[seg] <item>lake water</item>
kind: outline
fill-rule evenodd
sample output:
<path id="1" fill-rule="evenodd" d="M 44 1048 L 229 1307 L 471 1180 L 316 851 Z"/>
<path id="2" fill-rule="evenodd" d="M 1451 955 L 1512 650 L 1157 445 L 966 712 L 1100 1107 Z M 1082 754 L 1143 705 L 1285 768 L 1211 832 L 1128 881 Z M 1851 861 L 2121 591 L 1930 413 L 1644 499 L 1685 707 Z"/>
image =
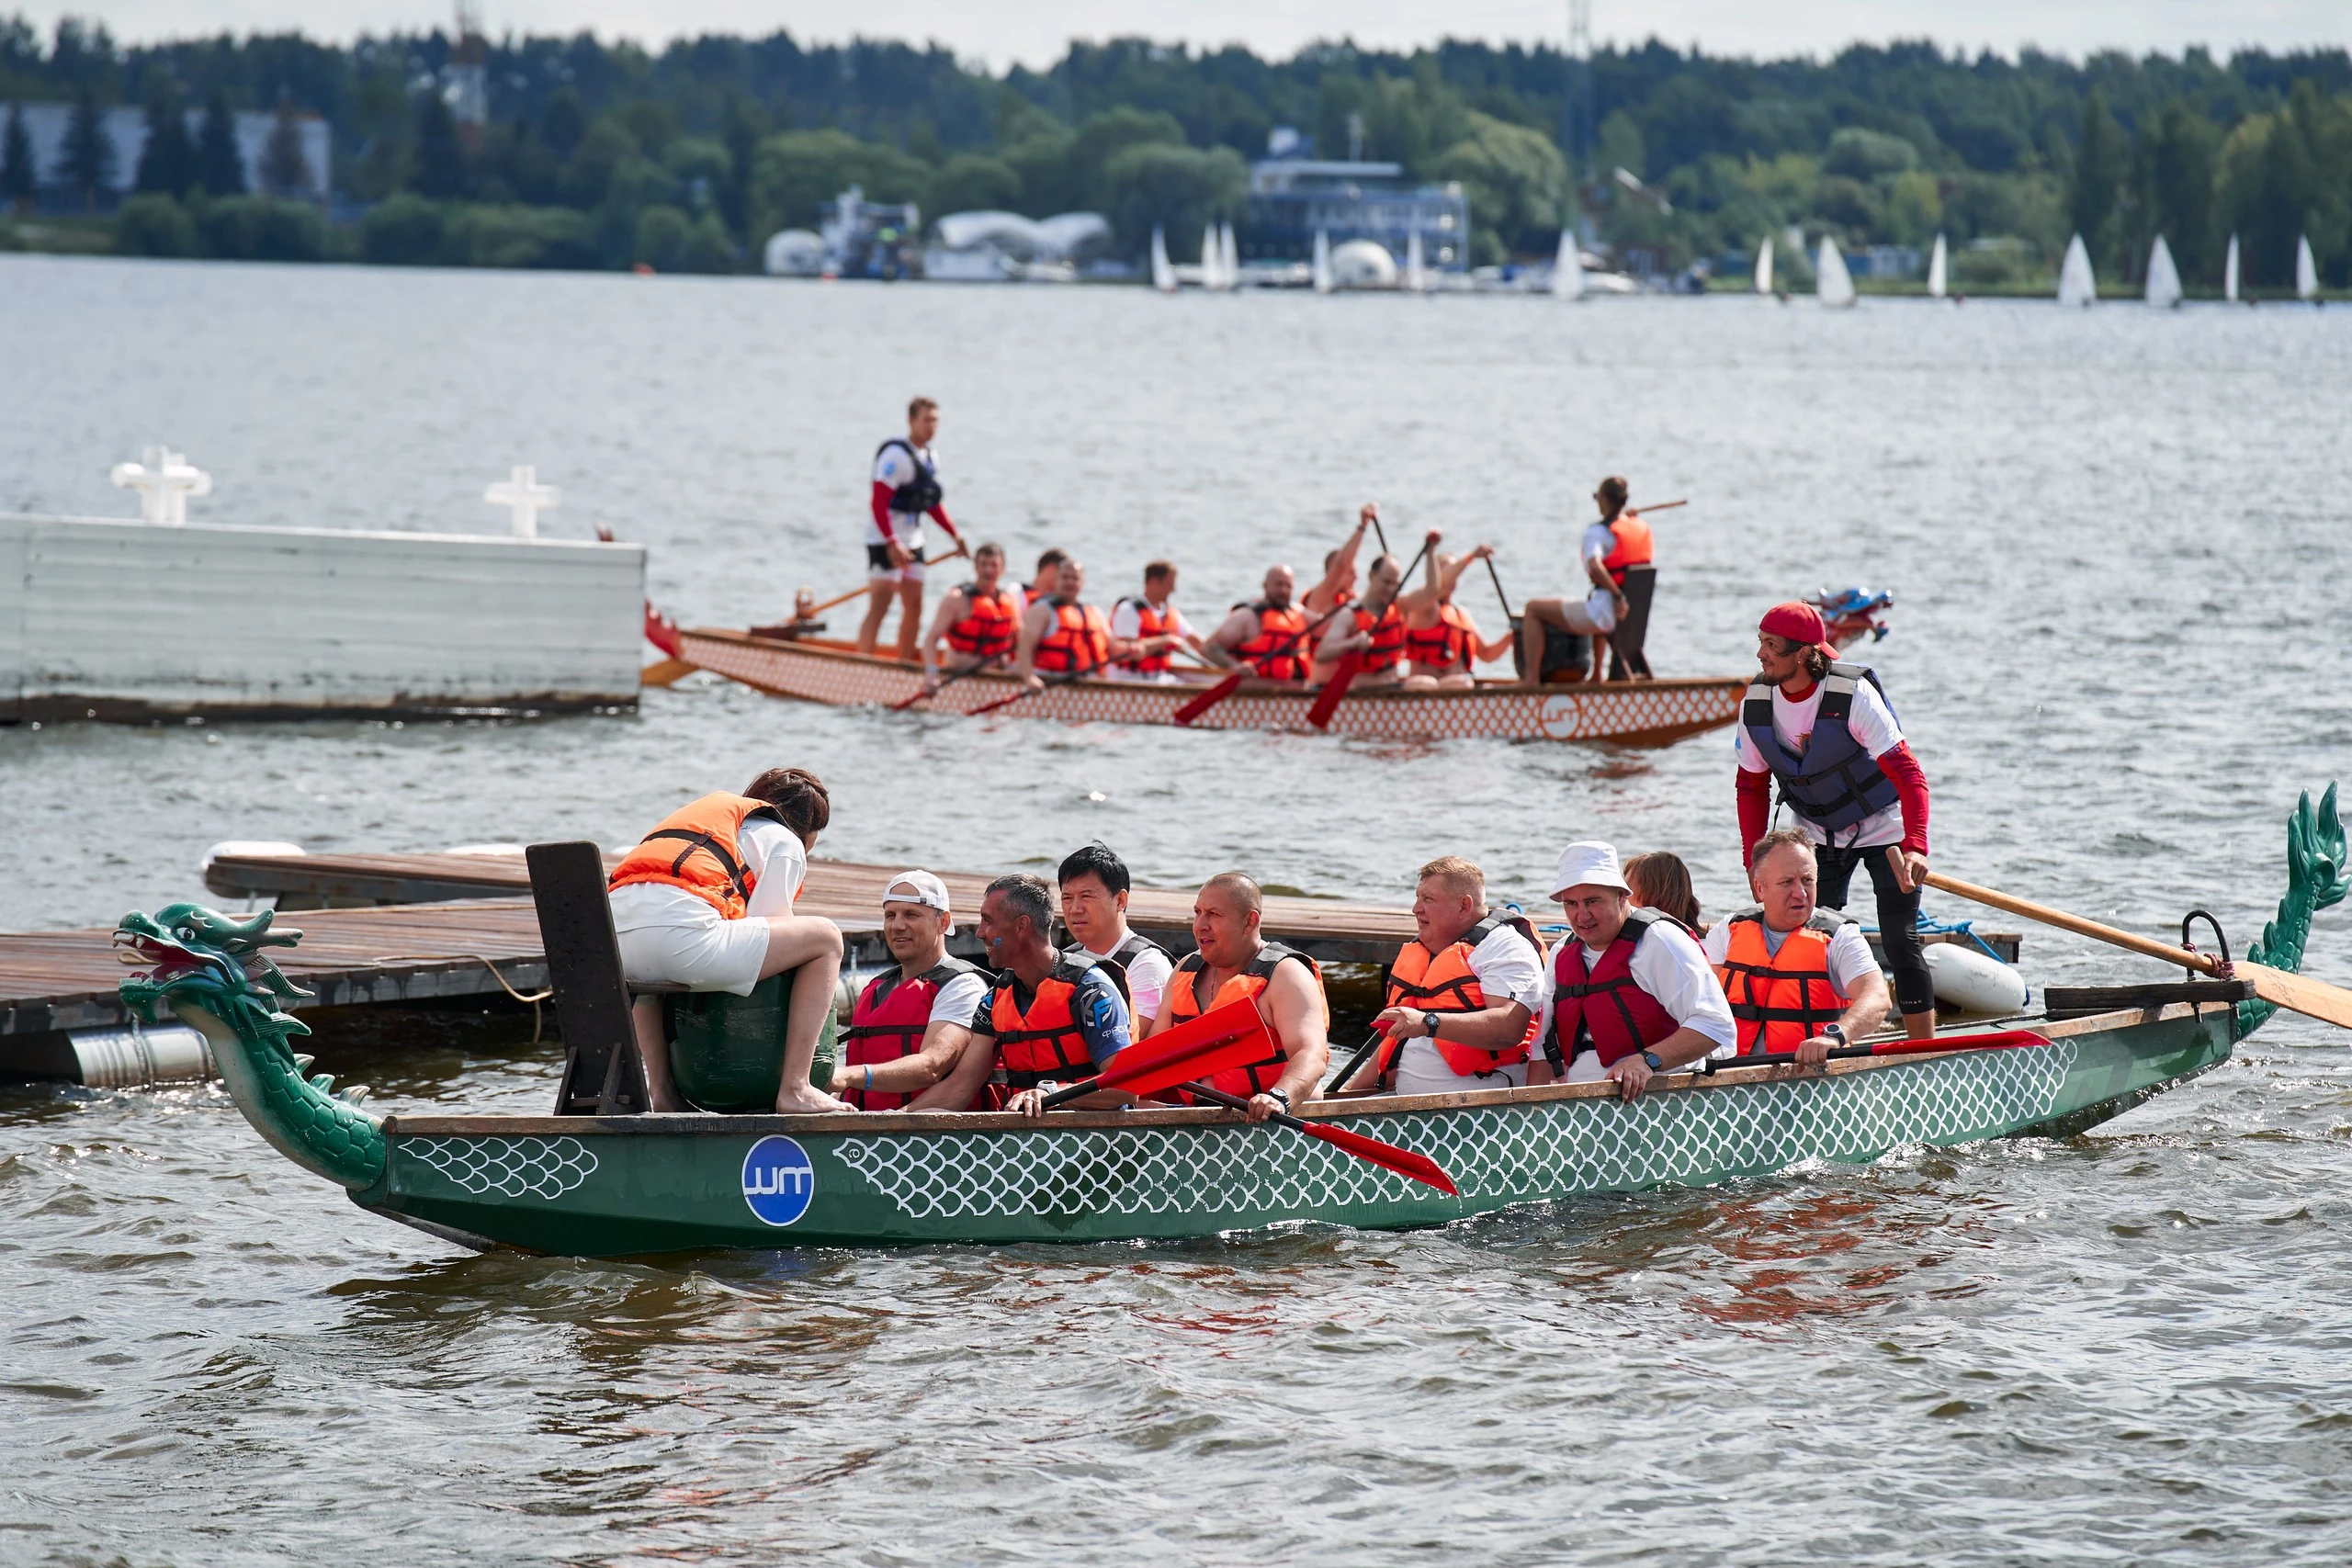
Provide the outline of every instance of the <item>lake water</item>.
<path id="1" fill-rule="evenodd" d="M 2352 1040 L 2285 1017 L 2215 1073 L 2071 1143 L 2010 1142 L 1695 1191 L 1593 1201 L 1410 1235 L 1314 1233 L 1175 1247 L 792 1254 L 623 1266 L 467 1255 L 368 1216 L 264 1147 L 220 1090 L 0 1090 L 0 1562 L 248 1562 L 368 1543 L 411 1560 L 1281 1561 L 2339 1562 L 2352 1552 Z M 1761 607 L 1826 584 L 1893 588 L 1894 634 L 1871 650 L 1933 783 L 1939 866 L 2153 932 L 2201 904 L 2248 942 L 2283 888 L 2282 823 L 2299 791 L 2352 773 L 2345 590 L 2352 312 L 1872 300 L 1842 315 L 1761 301 L 1325 299 L 0 259 L 0 508 L 127 514 L 105 468 L 161 439 L 217 475 L 201 520 L 493 530 L 481 487 L 525 461 L 564 492 L 548 531 L 646 541 L 654 602 L 688 623 L 744 624 L 857 581 L 865 463 L 915 392 L 939 398 L 950 511 L 1023 561 L 1050 543 L 1080 552 L 1105 601 L 1167 554 L 1197 615 L 1248 593 L 1269 559 L 1315 563 L 1370 498 L 1396 538 L 1493 539 L 1513 600 L 1564 586 L 1593 480 L 1619 471 L 1664 513 L 1652 659 L 1662 674 L 1744 671 Z M 1289 737 L 913 718 L 806 707 L 693 682 L 622 719 L 0 729 L 0 928 L 87 925 L 197 893 L 203 847 L 232 836 L 392 851 L 560 836 L 628 842 L 683 797 L 796 761 L 836 784 L 826 852 L 864 860 L 1034 870 L 1099 834 L 1150 881 L 1183 885 L 1231 865 L 1312 891 L 1401 900 L 1420 861 L 1469 853 L 1504 896 L 1533 901 L 1561 842 L 1588 835 L 1683 854 L 1712 912 L 1739 901 L 1728 740 L 1718 733 L 1659 752 L 1474 743 L 1397 749 Z M 320 1062 L 394 1109 L 543 1106 L 555 1066 L 515 1018 L 413 1014 L 328 1021 Z M 2164 971 L 2035 930 L 2025 969 L 2036 987 Z M 2310 968 L 2352 981 L 2352 914 L 2321 916 Z M 267 637 L 267 604 L 220 605 L 221 637 Z"/>

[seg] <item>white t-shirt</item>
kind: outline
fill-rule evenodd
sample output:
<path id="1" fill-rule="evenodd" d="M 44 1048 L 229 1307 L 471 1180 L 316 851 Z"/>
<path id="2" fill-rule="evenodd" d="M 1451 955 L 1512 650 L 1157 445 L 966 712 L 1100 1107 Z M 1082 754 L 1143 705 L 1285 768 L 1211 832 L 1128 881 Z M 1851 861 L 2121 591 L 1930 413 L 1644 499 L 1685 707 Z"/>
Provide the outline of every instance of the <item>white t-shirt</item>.
<path id="1" fill-rule="evenodd" d="M 764 818 L 747 819 L 738 840 L 745 874 L 753 885 L 745 913 L 746 919 L 788 916 L 808 872 L 806 851 L 797 835 L 779 822 Z M 611 892 L 609 898 L 616 932 L 649 927 L 715 923 L 724 919 L 711 903 L 673 885 L 648 882 L 629 884 Z"/>
<path id="2" fill-rule="evenodd" d="M 1881 973 L 1859 923 L 1849 921 L 1840 925 L 1829 944 L 1826 962 L 1832 982 L 1841 999 L 1850 999 L 1858 978 Z M 1713 924 L 1702 947 L 1711 964 L 1722 964 L 1728 952 L 1732 921 L 1726 919 Z M 1765 926 L 1767 949 L 1775 954 L 1786 933 L 1775 933 L 1769 926 Z"/>
<path id="3" fill-rule="evenodd" d="M 1588 527 L 1582 538 L 1579 553 L 1579 566 L 1604 561 L 1615 547 L 1615 537 L 1610 525 L 1597 523 Z M 1591 586 L 1585 601 L 1587 615 L 1603 633 L 1614 631 L 1616 624 L 1615 602 L 1610 592 L 1596 584 Z M 1589 573 L 1580 570 L 1579 575 L 1589 581 Z"/>
<path id="4" fill-rule="evenodd" d="M 1145 949 L 1124 962 L 1132 1003 L 1130 1011 L 1139 1029 L 1142 1021 L 1156 1020 L 1166 987 L 1174 969 L 1169 955 L 1156 948 Z M 1111 959 L 1112 953 L 1098 953 L 1079 943 L 1080 949 L 1098 959 Z"/>
<path id="5" fill-rule="evenodd" d="M 960 1026 L 968 1025 L 991 982 L 989 974 L 983 969 L 956 974 L 940 987 L 934 997 L 927 1023 L 951 1022 Z"/>
<path id="6" fill-rule="evenodd" d="M 1136 602 L 1133 597 L 1123 597 L 1113 607 L 1109 626 L 1112 637 L 1125 641 L 1135 641 L 1142 637 L 1140 615 Z M 1159 610 L 1165 630 L 1163 635 L 1193 636 L 1196 632 L 1171 601 Z M 1172 671 L 1155 676 L 1142 676 L 1125 663 L 1114 663 L 1108 671 L 1114 678 L 1173 680 Z"/>
<path id="7" fill-rule="evenodd" d="M 1847 722 L 1854 739 L 1874 760 L 1884 755 L 1905 740 L 1897 721 L 1873 684 L 1858 680 Z M 1824 686 L 1817 682 L 1804 699 L 1792 701 L 1777 685 L 1772 692 L 1773 728 L 1777 739 L 1791 751 L 1800 751 L 1815 728 Z M 1899 801 L 1875 812 L 1852 828 L 1839 829 L 1835 836 L 1838 847 L 1875 848 L 1899 844 L 1904 835 Z M 1762 754 L 1743 728 L 1736 733 L 1735 746 L 1739 769 L 1751 773 L 1770 773 Z M 1832 837 L 1808 819 L 1797 816 L 1793 825 L 1815 844 L 1827 843 Z"/>
<path id="8" fill-rule="evenodd" d="M 895 490 L 917 478 L 917 464 L 910 456 L 910 446 L 902 439 L 885 446 L 876 457 L 872 480 Z M 922 513 L 904 513 L 893 507 L 889 510 L 897 543 L 919 558 L 923 549 L 923 518 Z M 868 506 L 865 512 L 865 542 L 869 547 L 888 544 Z M 922 466 L 936 477 L 939 466 L 933 448 L 919 448 Z"/>
<path id="9" fill-rule="evenodd" d="M 1736 1047 L 1736 1031 L 1725 995 L 1699 943 L 1679 928 L 1661 919 L 1653 924 L 1636 948 L 1630 964 L 1631 977 L 1680 1025 L 1692 1028 L 1717 1043 L 1711 1055 L 1728 1056 Z M 1553 1010 L 1551 987 L 1546 985 L 1539 1041 L 1549 1036 Z M 1597 964 L 1605 954 L 1586 945 L 1584 954 L 1588 967 Z M 1599 1077 L 1598 1073 L 1587 1071 L 1582 1077 Z M 1571 1072 L 1568 1081 L 1578 1081 L 1578 1075 Z M 1573 1042 L 1563 1042 L 1564 1053 Z"/>
<path id="10" fill-rule="evenodd" d="M 1511 1000 L 1526 1006 L 1532 1014 L 1539 1014 L 1549 993 L 1541 954 L 1513 925 L 1500 924 L 1473 950 L 1468 962 L 1488 1008 Z M 1526 1081 L 1524 1064 L 1500 1068 L 1497 1074 L 1466 1077 L 1454 1074 L 1432 1043 L 1424 1036 L 1406 1041 L 1397 1061 L 1396 1092 L 1403 1094 L 1436 1093 L 1521 1085 Z"/>

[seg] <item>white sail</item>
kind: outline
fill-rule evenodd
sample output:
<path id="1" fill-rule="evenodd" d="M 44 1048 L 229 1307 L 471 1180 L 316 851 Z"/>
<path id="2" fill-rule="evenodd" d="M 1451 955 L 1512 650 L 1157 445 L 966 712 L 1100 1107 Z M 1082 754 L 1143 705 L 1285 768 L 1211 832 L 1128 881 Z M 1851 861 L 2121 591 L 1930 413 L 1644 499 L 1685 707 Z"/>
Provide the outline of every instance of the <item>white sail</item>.
<path id="1" fill-rule="evenodd" d="M 1167 254 L 1163 225 L 1156 224 L 1153 231 L 1150 254 L 1150 279 L 1155 289 L 1162 293 L 1174 293 L 1178 287 L 1173 268 Z"/>
<path id="2" fill-rule="evenodd" d="M 1946 237 L 1940 231 L 1935 238 L 1928 271 L 1927 288 L 1929 297 L 1941 299 L 1948 296 L 1948 252 Z"/>
<path id="3" fill-rule="evenodd" d="M 1582 299 L 1586 294 L 1586 282 L 1577 239 L 1573 229 L 1564 229 L 1560 237 L 1551 291 L 1555 298 L 1568 300 Z"/>
<path id="4" fill-rule="evenodd" d="M 2160 233 L 2153 243 L 2148 264 L 2144 292 L 2145 302 L 2153 308 L 2176 308 L 2183 299 L 2181 282 L 2165 238 Z"/>
<path id="5" fill-rule="evenodd" d="M 2223 290 L 2225 300 L 2233 304 L 2239 300 L 2240 289 L 2240 252 L 2238 236 L 2233 232 L 2230 237 L 2225 259 Z"/>
<path id="6" fill-rule="evenodd" d="M 2295 263 L 2296 287 L 2297 298 L 2301 300 L 2309 300 L 2317 298 L 2318 288 L 2314 256 L 2307 235 L 2299 236 Z"/>
<path id="7" fill-rule="evenodd" d="M 1237 242 L 1234 228 L 1227 223 L 1222 226 L 1220 232 L 1219 265 L 1221 287 L 1229 290 L 1238 288 L 1241 280 Z"/>
<path id="8" fill-rule="evenodd" d="M 1409 233 L 1404 288 L 1416 293 L 1424 290 L 1427 286 L 1424 271 L 1424 252 L 1420 231 L 1417 228 Z"/>
<path id="9" fill-rule="evenodd" d="M 1824 236 L 1819 246 L 1816 294 L 1820 303 L 1826 307 L 1848 308 L 1856 305 L 1857 294 L 1849 272 L 1832 237 Z"/>
<path id="10" fill-rule="evenodd" d="M 2064 256 L 2058 285 L 2056 299 L 2063 307 L 2088 307 L 2096 301 L 2096 281 L 2086 249 L 2080 233 L 2075 233 Z"/>
<path id="11" fill-rule="evenodd" d="M 1221 277 L 1221 246 L 1217 225 L 1212 221 L 1205 228 L 1202 243 L 1199 269 L 1201 288 L 1216 291 L 1224 287 Z"/>
<path id="12" fill-rule="evenodd" d="M 1332 291 L 1334 283 L 1331 266 L 1330 247 L 1327 230 L 1317 229 L 1312 254 L 1311 278 L 1314 291 L 1318 294 L 1327 294 Z"/>
<path id="13" fill-rule="evenodd" d="M 1768 234 L 1760 243 L 1757 255 L 1754 273 L 1754 291 L 1761 296 L 1773 294 L 1773 272 L 1774 250 L 1772 238 Z"/>

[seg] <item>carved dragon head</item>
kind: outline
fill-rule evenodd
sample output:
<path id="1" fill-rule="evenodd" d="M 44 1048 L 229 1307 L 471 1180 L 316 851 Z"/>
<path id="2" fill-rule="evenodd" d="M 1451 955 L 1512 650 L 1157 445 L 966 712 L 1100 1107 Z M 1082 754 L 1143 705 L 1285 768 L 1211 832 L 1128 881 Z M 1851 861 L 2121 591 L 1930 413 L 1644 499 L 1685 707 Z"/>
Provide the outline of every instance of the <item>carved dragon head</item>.
<path id="1" fill-rule="evenodd" d="M 280 1010 L 279 1003 L 308 998 L 311 994 L 288 982 L 263 949 L 291 946 L 301 939 L 299 930 L 272 931 L 274 913 L 268 910 L 241 920 L 193 903 L 175 903 L 150 915 L 134 911 L 122 918 L 112 935 L 119 960 L 126 964 L 149 965 L 147 973 L 127 978 L 119 988 L 125 1001 L 149 1021 L 156 1021 L 158 1004 L 178 997 L 204 1006 L 234 1028 L 253 1032 L 283 1045 L 287 1036 L 310 1032 L 300 1022 Z"/>

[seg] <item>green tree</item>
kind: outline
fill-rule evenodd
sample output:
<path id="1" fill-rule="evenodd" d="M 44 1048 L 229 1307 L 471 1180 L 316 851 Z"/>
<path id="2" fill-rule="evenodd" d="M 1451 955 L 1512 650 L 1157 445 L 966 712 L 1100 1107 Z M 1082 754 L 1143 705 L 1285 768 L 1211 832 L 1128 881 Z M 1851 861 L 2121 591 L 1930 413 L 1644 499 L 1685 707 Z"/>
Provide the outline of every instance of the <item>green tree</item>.
<path id="1" fill-rule="evenodd" d="M 110 185 L 117 166 L 117 152 L 94 93 L 85 85 L 75 99 L 61 150 L 58 174 L 82 194 L 85 206 L 95 207 L 98 192 Z"/>
<path id="2" fill-rule="evenodd" d="M 918 200 L 931 173 L 922 163 L 889 146 L 862 141 L 837 130 L 788 132 L 763 140 L 754 158 L 752 202 L 755 232 L 763 236 L 783 228 L 814 226 L 821 206 L 854 184 L 861 186 L 867 199 L 887 202 Z"/>
<path id="3" fill-rule="evenodd" d="M 244 167 L 236 135 L 234 120 L 225 94 L 217 88 L 209 96 L 199 134 L 201 184 L 210 196 L 220 197 L 242 194 L 246 188 Z"/>
<path id="4" fill-rule="evenodd" d="M 36 186 L 33 150 L 28 132 L 23 121 L 21 105 L 10 105 L 4 139 L 0 139 L 0 207 L 22 207 L 30 201 Z"/>
<path id="5" fill-rule="evenodd" d="M 1646 153 L 1641 130 L 1623 109 L 1616 109 L 1601 121 L 1597 133 L 1597 175 L 1605 181 L 1612 169 L 1622 167 L 1638 176 L 1645 175 Z"/>
<path id="6" fill-rule="evenodd" d="M 723 274 L 736 271 L 739 254 L 726 227 L 716 209 L 701 214 L 678 247 L 675 265 L 679 271 L 702 274 Z"/>
<path id="7" fill-rule="evenodd" d="M 2109 110 L 2103 92 L 2094 87 L 2084 103 L 2080 142 L 2075 151 L 2069 213 L 2075 231 L 2081 234 L 2095 261 L 2108 266 L 2114 260 L 2112 243 L 2116 231 L 2117 209 L 2129 170 L 2130 149 L 2121 129 Z"/>
<path id="8" fill-rule="evenodd" d="M 1001 157 L 969 152 L 953 155 L 932 175 L 922 199 L 925 218 L 933 221 L 950 213 L 969 210 L 1019 210 L 1023 204 L 1022 178 Z"/>
<path id="9" fill-rule="evenodd" d="M 1172 243 L 1201 233 L 1211 220 L 1238 218 L 1247 197 L 1248 169 L 1240 156 L 1228 147 L 1204 150 L 1157 142 L 1132 145 L 1113 157 L 1103 173 L 1110 203 L 1107 213 L 1129 254 L 1140 254 L 1148 243 L 1154 225 L 1162 225 Z"/>
<path id="10" fill-rule="evenodd" d="M 124 202 L 116 220 L 115 244 L 118 254 L 155 257 L 185 257 L 196 254 L 198 247 L 196 227 L 186 209 L 170 195 L 157 189 L 138 193 Z"/>
<path id="11" fill-rule="evenodd" d="M 457 198 L 465 193 L 467 170 L 454 119 L 445 98 L 437 92 L 429 90 L 417 95 L 413 107 L 412 161 L 408 184 L 416 193 L 429 199 L 444 200 Z"/>
<path id="12" fill-rule="evenodd" d="M 145 103 L 145 137 L 135 171 L 134 185 L 140 192 L 160 192 L 180 199 L 198 182 L 200 168 L 197 149 L 187 131 L 178 93 L 167 76 L 158 72 L 151 79 Z"/>
<path id="13" fill-rule="evenodd" d="M 290 95 L 280 94 L 274 123 L 262 154 L 259 183 L 266 193 L 281 197 L 309 195 L 313 184 L 313 175 L 302 144 L 301 123 Z"/>
<path id="14" fill-rule="evenodd" d="M 643 208 L 635 220 L 632 261 L 662 271 L 675 270 L 681 252 L 692 226 L 686 215 L 675 207 L 659 204 Z"/>
<path id="15" fill-rule="evenodd" d="M 2220 139 L 2213 125 L 2177 96 L 2167 102 L 2159 118 L 2151 152 L 2149 201 L 2154 231 L 2164 234 L 2183 276 L 2192 278 L 2208 278 L 2219 272 L 2220 250 L 2215 234 L 2215 209 Z"/>
<path id="16" fill-rule="evenodd" d="M 1869 182 L 1883 175 L 1898 175 L 1919 167 L 1918 150 L 1905 138 L 1858 127 L 1845 127 L 1831 134 L 1821 163 L 1825 171 Z"/>
<path id="17" fill-rule="evenodd" d="M 1569 176 L 1565 159 L 1551 137 L 1475 110 L 1467 112 L 1469 134 L 1436 159 L 1432 171 L 1439 178 L 1460 181 L 1468 200 L 1475 238 L 1473 261 L 1482 264 L 1502 262 L 1510 253 L 1533 254 L 1553 252 L 1570 214 Z"/>
<path id="18" fill-rule="evenodd" d="M 1923 246 L 1930 243 L 1942 223 L 1943 209 L 1938 180 L 1932 175 L 1921 170 L 1913 170 L 1884 179 L 1881 209 L 1885 235 L 1898 243 Z"/>
<path id="19" fill-rule="evenodd" d="M 763 118 L 737 94 L 729 93 L 720 125 L 720 140 L 729 155 L 729 177 L 718 194 L 719 209 L 729 231 L 738 237 L 748 237 L 751 178 Z"/>
<path id="20" fill-rule="evenodd" d="M 559 160 L 569 159 L 585 134 L 587 123 L 577 91 L 570 84 L 559 86 L 550 93 L 541 113 L 538 134 L 542 142 Z"/>
<path id="21" fill-rule="evenodd" d="M 445 220 L 441 207 L 411 193 L 398 193 L 369 209 L 360 223 L 360 256 L 372 265 L 429 265 L 441 258 Z"/>

